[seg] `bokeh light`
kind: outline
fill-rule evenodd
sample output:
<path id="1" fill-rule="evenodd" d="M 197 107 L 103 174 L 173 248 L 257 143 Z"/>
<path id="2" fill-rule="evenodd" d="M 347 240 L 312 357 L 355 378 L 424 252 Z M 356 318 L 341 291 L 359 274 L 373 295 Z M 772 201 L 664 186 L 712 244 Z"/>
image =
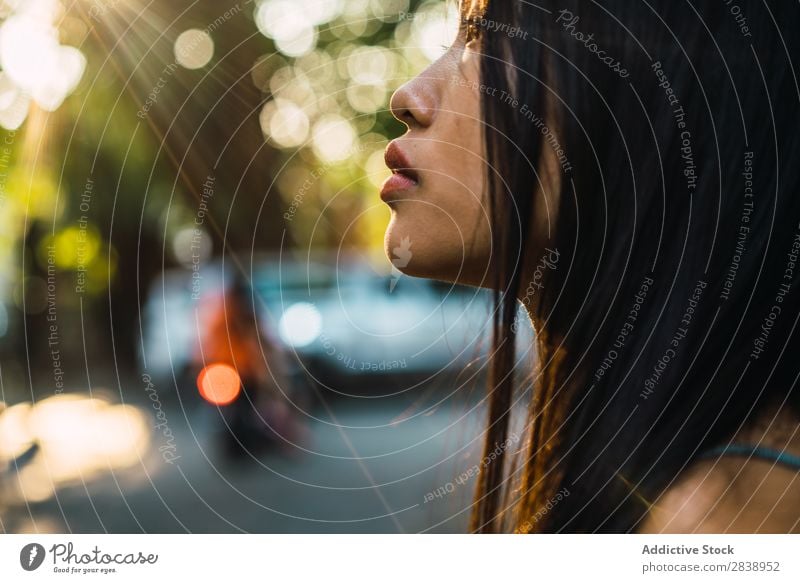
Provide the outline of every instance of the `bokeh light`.
<path id="1" fill-rule="evenodd" d="M 241 380 L 239 375 L 234 368 L 226 364 L 220 363 L 216 363 L 204 367 L 198 376 L 197 381 L 198 388 L 201 395 L 205 400 L 215 405 L 222 406 L 232 403 L 238 396 L 241 390 Z"/>
<path id="2" fill-rule="evenodd" d="M 11 461 L 24 453 L 35 444 L 39 447 L 32 460 L 19 470 L 17 486 L 26 500 L 33 502 L 46 500 L 52 496 L 58 486 L 89 478 L 99 473 L 132 466 L 141 462 L 150 444 L 149 421 L 140 409 L 129 405 L 113 404 L 104 399 L 76 394 L 62 394 L 43 399 L 35 404 L 28 402 L 19 403 L 0 412 L 0 461 Z"/>
<path id="3" fill-rule="evenodd" d="M 190 70 L 199 69 L 207 65 L 213 57 L 214 53 L 214 42 L 208 33 L 204 31 L 196 29 L 190 29 L 183 32 L 176 40 L 174 46 L 174 50 L 176 62 L 183 67 Z"/>
<path id="4" fill-rule="evenodd" d="M 0 72 L 0 126 L 8 130 L 15 130 L 19 128 L 26 119 L 31 102 L 31 98 L 16 87 L 10 77 L 3 72 Z"/>
<path id="5" fill-rule="evenodd" d="M 300 302 L 289 307 L 282 316 L 279 323 L 279 333 L 282 339 L 290 345 L 296 347 L 306 346 L 315 340 L 320 335 L 322 328 L 322 318 L 317 308 L 312 304 L 305 302 Z"/>
<path id="6" fill-rule="evenodd" d="M 187 268 L 191 268 L 195 265 L 203 264 L 211 258 L 213 251 L 213 242 L 210 236 L 206 230 L 195 225 L 196 226 L 185 227 L 179 230 L 173 238 L 173 243 L 172 248 L 175 259 L 183 266 Z"/>
<path id="7" fill-rule="evenodd" d="M 370 0 L 370 11 L 376 18 L 382 21 L 390 21 L 397 17 L 402 13 L 407 13 L 409 9 L 409 0 Z"/>
<path id="8" fill-rule="evenodd" d="M 313 127 L 313 149 L 318 158 L 324 162 L 328 163 L 342 161 L 350 156 L 355 146 L 356 138 L 355 132 L 349 121 L 336 114 L 329 114 L 319 119 Z"/>
<path id="9" fill-rule="evenodd" d="M 33 444 L 35 437 L 30 430 L 28 421 L 32 407 L 30 403 L 23 402 L 4 409 L 0 415 L 0 461 L 7 462 L 12 460 L 22 454 Z"/>
<path id="10" fill-rule="evenodd" d="M 368 179 L 375 189 L 379 189 L 386 179 L 391 176 L 391 172 L 386 166 L 384 159 L 384 149 L 379 149 L 371 153 L 364 164 L 364 168 Z"/>
<path id="11" fill-rule="evenodd" d="M 92 224 L 83 229 L 75 226 L 65 228 L 53 237 L 43 240 L 39 252 L 40 261 L 46 265 L 48 249 L 52 245 L 54 263 L 60 269 L 65 270 L 87 267 L 97 259 L 102 245 L 102 240 L 96 228 Z"/>
<path id="12" fill-rule="evenodd" d="M 297 57 L 304 55 L 315 48 L 318 37 L 318 32 L 315 25 L 327 18 L 332 18 L 335 14 L 335 3 L 329 1 L 265 0 L 256 8 L 255 21 L 260 31 L 267 37 L 273 39 L 278 50 L 286 56 Z M 322 9 L 326 6 L 330 7 L 327 14 Z"/>
<path id="13" fill-rule="evenodd" d="M 400 22 L 395 29 L 394 34 L 397 44 L 402 47 L 403 53 L 413 68 L 417 68 L 427 62 L 433 61 L 441 56 L 457 36 L 459 21 L 457 3 L 425 2 L 421 5 L 412 18 Z"/>
<path id="14" fill-rule="evenodd" d="M 260 115 L 260 122 L 262 130 L 267 137 L 271 138 L 278 147 L 287 148 L 294 148 L 304 143 L 308 139 L 310 123 L 307 114 L 299 107 L 289 100 L 279 98 L 265 104 Z"/>
<path id="15" fill-rule="evenodd" d="M 14 5 L 14 12 L 0 25 L 0 63 L 5 77 L 0 86 L 0 101 L 5 107 L 0 108 L 0 123 L 7 129 L 17 129 L 27 115 L 30 99 L 46 111 L 54 111 L 60 107 L 66 97 L 74 91 L 83 75 L 86 67 L 86 57 L 77 48 L 60 44 L 58 30 L 55 23 L 63 8 L 58 0 L 29 0 Z"/>

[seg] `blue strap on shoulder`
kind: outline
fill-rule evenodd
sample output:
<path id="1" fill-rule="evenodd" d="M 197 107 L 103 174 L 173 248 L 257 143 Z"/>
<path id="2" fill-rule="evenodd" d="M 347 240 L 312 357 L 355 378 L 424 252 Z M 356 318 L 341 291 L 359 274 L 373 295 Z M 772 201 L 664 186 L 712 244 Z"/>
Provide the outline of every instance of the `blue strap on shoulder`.
<path id="1" fill-rule="evenodd" d="M 780 450 L 767 447 L 744 444 L 729 444 L 729 445 L 717 447 L 709 450 L 700 455 L 700 458 L 709 458 L 726 456 L 749 457 L 761 459 L 775 463 L 800 472 L 800 456 Z"/>

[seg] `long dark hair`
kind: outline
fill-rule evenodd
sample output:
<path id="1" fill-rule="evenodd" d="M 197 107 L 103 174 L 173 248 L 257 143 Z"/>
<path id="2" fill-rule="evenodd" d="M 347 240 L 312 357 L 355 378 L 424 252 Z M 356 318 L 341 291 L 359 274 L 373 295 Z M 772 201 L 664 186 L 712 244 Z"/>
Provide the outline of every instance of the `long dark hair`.
<path id="1" fill-rule="evenodd" d="M 492 461 L 482 471 L 471 525 L 475 532 L 625 532 L 635 530 L 652 503 L 699 454 L 730 439 L 771 405 L 798 413 L 799 343 L 797 338 L 800 232 L 800 89 L 793 59 L 800 54 L 800 8 L 796 2 L 760 3 L 619 0 L 609 1 L 489 1 L 477 12 L 462 11 L 468 36 L 480 40 L 482 83 L 498 90 L 481 94 L 496 258 L 494 342 L 485 451 Z M 547 154 L 558 161 L 559 205 L 552 210 L 553 229 L 547 244 L 560 255 L 557 268 L 545 270 L 531 307 L 536 336 L 536 363 L 521 460 L 510 455 L 511 404 L 528 379 L 513 379 L 517 309 L 536 257 L 530 256 L 535 192 Z"/>

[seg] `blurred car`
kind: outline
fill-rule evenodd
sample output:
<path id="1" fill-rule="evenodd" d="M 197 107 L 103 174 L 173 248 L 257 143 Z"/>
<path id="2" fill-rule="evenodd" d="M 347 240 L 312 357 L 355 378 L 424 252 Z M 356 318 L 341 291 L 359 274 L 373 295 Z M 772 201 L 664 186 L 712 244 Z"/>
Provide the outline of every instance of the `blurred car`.
<path id="1" fill-rule="evenodd" d="M 479 367 L 484 363 L 490 341 L 491 320 L 489 296 L 484 290 L 447 285 L 403 275 L 397 270 L 380 274 L 369 263 L 358 258 L 328 256 L 297 259 L 268 256 L 253 261 L 251 270 L 252 296 L 261 334 L 277 345 L 286 356 L 293 376 L 309 378 L 335 392 L 372 382 L 377 377 L 412 377 L 422 380 L 439 373 L 462 373 L 470 363 Z M 191 364 L 203 334 L 204 314 L 210 302 L 219 301 L 234 278 L 231 263 L 214 262 L 203 265 L 200 279 L 190 269 L 169 270 L 151 286 L 143 311 L 141 358 L 142 368 L 153 378 L 172 381 Z"/>

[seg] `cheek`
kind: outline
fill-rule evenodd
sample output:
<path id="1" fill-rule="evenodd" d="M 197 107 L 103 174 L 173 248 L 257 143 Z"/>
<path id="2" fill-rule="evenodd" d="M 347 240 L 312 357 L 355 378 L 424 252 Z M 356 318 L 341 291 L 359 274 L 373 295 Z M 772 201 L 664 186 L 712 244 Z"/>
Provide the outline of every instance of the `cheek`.
<path id="1" fill-rule="evenodd" d="M 419 198 L 396 203 L 386 239 L 388 256 L 392 258 L 392 252 L 401 245 L 404 238 L 409 238 L 413 255 L 405 270 L 410 275 L 476 284 L 484 276 L 491 253 L 491 235 L 488 202 L 485 197 L 484 178 L 484 163 L 482 157 L 466 144 L 449 138 L 446 145 L 442 139 L 436 160 L 438 169 L 430 174 L 419 192 Z"/>
<path id="2" fill-rule="evenodd" d="M 446 110 L 452 112 L 447 115 L 448 127 L 447 134 L 453 144 L 457 144 L 476 154 L 482 152 L 480 102 L 478 96 L 472 92 L 460 88 L 448 96 Z"/>
<path id="3" fill-rule="evenodd" d="M 483 201 L 468 192 L 451 188 L 427 199 L 402 201 L 395 203 L 385 240 L 385 249 L 388 258 L 397 269 L 409 275 L 455 281 L 472 284 L 479 280 L 487 268 L 491 252 L 490 231 L 487 208 Z"/>
<path id="4" fill-rule="evenodd" d="M 463 110 L 453 114 L 448 120 L 446 137 L 442 140 L 444 145 L 442 149 L 443 157 L 443 166 L 449 175 L 458 180 L 454 185 L 455 189 L 466 189 L 473 193 L 481 193 L 484 189 L 486 157 L 481 131 L 481 122 L 474 111 Z"/>

